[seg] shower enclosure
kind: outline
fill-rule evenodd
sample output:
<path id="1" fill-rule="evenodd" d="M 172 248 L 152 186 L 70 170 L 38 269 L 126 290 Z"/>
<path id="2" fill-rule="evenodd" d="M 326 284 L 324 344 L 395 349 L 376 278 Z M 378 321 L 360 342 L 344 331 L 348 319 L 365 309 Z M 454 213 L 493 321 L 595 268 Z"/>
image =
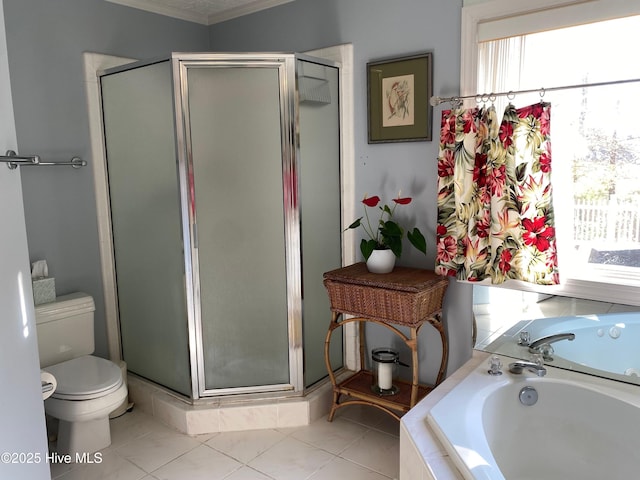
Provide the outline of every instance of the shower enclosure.
<path id="1" fill-rule="evenodd" d="M 299 54 L 174 54 L 170 58 L 130 64 L 100 73 L 100 81 L 122 353 L 131 372 L 191 398 L 244 393 L 300 394 L 327 375 L 324 359 L 324 339 L 330 316 L 328 300 L 322 282 L 322 272 L 341 266 L 341 222 L 339 65 Z M 343 365 L 342 341 L 332 342 L 332 365 Z"/>

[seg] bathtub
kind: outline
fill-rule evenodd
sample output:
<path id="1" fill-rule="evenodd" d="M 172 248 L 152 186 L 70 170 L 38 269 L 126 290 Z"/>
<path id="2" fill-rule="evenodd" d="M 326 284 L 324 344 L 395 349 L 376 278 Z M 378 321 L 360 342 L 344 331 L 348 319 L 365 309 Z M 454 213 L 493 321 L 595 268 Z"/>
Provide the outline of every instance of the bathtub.
<path id="1" fill-rule="evenodd" d="M 486 351 L 522 358 L 529 358 L 528 348 L 517 345 L 520 331 L 528 330 L 532 341 L 542 337 L 560 333 L 575 333 L 574 341 L 562 340 L 551 345 L 554 350 L 553 360 L 545 362 L 547 364 L 613 378 L 634 383 L 640 383 L 640 311 L 627 313 L 593 314 L 563 317 L 545 318 L 520 322 L 495 341 L 486 347 Z"/>
<path id="2" fill-rule="evenodd" d="M 455 473 L 455 478 L 491 480 L 518 480 L 539 479 L 576 480 L 612 478 L 619 479 L 640 478 L 640 462 L 636 454 L 640 449 L 640 389 L 636 386 L 550 367 L 545 377 L 538 377 L 528 371 L 518 376 L 508 372 L 508 365 L 514 358 L 500 357 L 504 365 L 502 376 L 490 376 L 487 371 L 487 364 L 483 362 L 457 383 L 454 387 L 426 412 L 422 420 L 443 446 L 458 471 L 446 475 L 448 479 Z M 524 387 L 536 389 L 537 401 L 529 407 L 520 402 L 519 395 Z M 531 399 L 534 395 L 527 393 L 524 398 Z M 439 478 L 433 472 L 429 478 Z"/>

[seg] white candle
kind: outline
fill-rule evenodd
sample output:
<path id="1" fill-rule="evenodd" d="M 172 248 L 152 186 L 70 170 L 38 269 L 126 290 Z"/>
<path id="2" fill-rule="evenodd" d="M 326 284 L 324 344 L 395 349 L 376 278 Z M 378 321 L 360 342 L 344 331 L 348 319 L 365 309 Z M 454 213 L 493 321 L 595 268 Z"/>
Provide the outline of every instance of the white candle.
<path id="1" fill-rule="evenodd" d="M 392 381 L 393 363 L 379 363 L 378 374 L 378 385 L 381 390 L 390 390 L 392 387 Z"/>

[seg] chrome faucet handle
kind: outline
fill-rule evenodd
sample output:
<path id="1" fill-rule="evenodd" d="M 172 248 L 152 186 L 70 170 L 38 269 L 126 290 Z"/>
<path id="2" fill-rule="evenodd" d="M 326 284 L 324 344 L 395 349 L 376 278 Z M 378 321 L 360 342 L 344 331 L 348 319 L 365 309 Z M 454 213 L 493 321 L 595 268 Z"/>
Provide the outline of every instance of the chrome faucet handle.
<path id="1" fill-rule="evenodd" d="M 529 346 L 530 344 L 531 337 L 529 332 L 524 330 L 519 333 L 519 338 L 518 345 L 525 346 Z"/>
<path id="2" fill-rule="evenodd" d="M 497 376 L 502 375 L 502 371 L 501 370 L 503 365 L 499 357 L 497 356 L 493 356 L 488 360 L 489 368 L 488 373 L 493 376 Z"/>
<path id="3" fill-rule="evenodd" d="M 529 357 L 531 362 L 534 363 L 539 366 L 544 366 L 544 358 L 542 354 L 540 353 L 536 353 L 534 354 L 530 354 Z"/>
<path id="4" fill-rule="evenodd" d="M 530 353 L 540 353 L 540 348 L 545 345 L 549 345 L 556 342 L 564 340 L 572 341 L 576 338 L 574 333 L 561 333 L 547 336 L 540 338 L 530 343 L 529 348 Z"/>
<path id="5" fill-rule="evenodd" d="M 554 349 L 552 345 L 548 344 L 542 344 L 538 349 L 541 355 L 545 361 L 553 361 L 553 359 Z"/>
<path id="6" fill-rule="evenodd" d="M 532 372 L 541 377 L 546 375 L 546 368 L 543 366 L 536 363 L 527 361 L 521 360 L 509 364 L 509 371 L 514 374 L 522 374 L 525 369 Z"/>

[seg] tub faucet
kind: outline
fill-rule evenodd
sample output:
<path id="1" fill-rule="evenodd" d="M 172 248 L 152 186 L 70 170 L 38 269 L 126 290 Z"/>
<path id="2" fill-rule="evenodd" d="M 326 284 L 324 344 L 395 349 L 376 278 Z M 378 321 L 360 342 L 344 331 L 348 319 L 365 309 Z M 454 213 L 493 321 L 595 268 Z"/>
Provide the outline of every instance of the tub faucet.
<path id="1" fill-rule="evenodd" d="M 522 360 L 520 360 L 509 364 L 509 371 L 514 374 L 522 374 L 523 370 L 527 370 L 534 373 L 540 377 L 545 376 L 547 371 L 545 367 L 536 363 Z"/>
<path id="2" fill-rule="evenodd" d="M 539 353 L 544 353 L 542 347 L 558 341 L 565 340 L 573 341 L 575 338 L 575 333 L 561 333 L 540 338 L 534 341 L 529 344 L 529 352 L 538 354 Z"/>

